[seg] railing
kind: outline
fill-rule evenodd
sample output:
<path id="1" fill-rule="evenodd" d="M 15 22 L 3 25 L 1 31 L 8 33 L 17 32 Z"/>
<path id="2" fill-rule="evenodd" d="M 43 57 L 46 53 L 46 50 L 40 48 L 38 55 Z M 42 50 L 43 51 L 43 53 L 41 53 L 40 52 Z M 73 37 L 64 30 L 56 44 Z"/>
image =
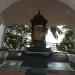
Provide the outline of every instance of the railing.
<path id="1" fill-rule="evenodd" d="M 60 44 L 61 43 L 56 43 L 46 42 L 46 48 L 51 48 L 52 51 L 58 51 L 57 46 L 55 46 Z M 12 51 L 13 50 L 17 51 L 18 50 L 24 50 L 26 48 L 24 47 L 28 47 L 32 46 L 32 43 L 31 42 L 27 42 L 23 48 L 21 49 L 15 48 L 17 49 L 8 49 Z M 73 50 L 75 54 L 75 50 L 73 49 L 70 50 L 72 51 Z M 40 47 L 39 46 L 39 48 L 40 48 Z M 45 48 L 45 47 L 44 46 L 44 48 Z M 69 50 L 68 49 L 68 51 L 69 51 Z"/>
<path id="2" fill-rule="evenodd" d="M 59 43 L 54 43 L 46 42 L 46 48 L 50 48 L 50 46 L 52 51 L 56 51 L 57 50 L 56 45 L 57 44 Z M 31 42 L 28 42 L 24 45 L 26 46 L 22 49 L 17 49 L 19 48 L 13 49 L 9 49 L 9 51 L 13 51 L 22 50 L 26 47 L 31 47 Z"/>
<path id="3" fill-rule="evenodd" d="M 52 51 L 57 51 L 57 49 L 56 45 L 60 43 L 56 43 L 46 42 L 46 48 L 50 48 L 50 46 Z M 29 47 L 30 47 L 30 42 L 29 42 L 24 46 Z"/>

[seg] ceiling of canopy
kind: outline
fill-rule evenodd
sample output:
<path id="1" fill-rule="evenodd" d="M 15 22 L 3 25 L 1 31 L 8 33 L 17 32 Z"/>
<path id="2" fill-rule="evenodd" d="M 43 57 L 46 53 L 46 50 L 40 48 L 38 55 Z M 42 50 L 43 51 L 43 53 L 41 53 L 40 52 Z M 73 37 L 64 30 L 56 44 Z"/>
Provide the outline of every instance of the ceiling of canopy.
<path id="1" fill-rule="evenodd" d="M 47 25 L 47 26 L 50 25 L 60 25 L 64 24 L 69 25 L 74 25 L 75 23 L 75 0 L 0 0 L 0 19 L 1 19 L 0 21 L 6 25 L 20 23 L 31 25 L 30 20 L 38 13 L 38 9 L 40 9 L 41 14 L 48 20 Z"/>

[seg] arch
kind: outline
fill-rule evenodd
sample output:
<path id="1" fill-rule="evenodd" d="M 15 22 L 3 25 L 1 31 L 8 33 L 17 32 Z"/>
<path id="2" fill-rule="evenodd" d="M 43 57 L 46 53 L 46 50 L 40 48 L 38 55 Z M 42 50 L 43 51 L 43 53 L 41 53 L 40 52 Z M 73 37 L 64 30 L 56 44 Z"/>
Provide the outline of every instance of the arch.
<path id="1" fill-rule="evenodd" d="M 9 7 L 13 4 L 21 0 L 0 0 L 1 7 L 0 8 L 0 13 Z M 75 5 L 75 1 L 73 0 L 57 0 L 67 5 L 73 9 L 74 10 L 75 10 L 74 5 Z"/>
<path id="2" fill-rule="evenodd" d="M 2 12 L 13 4 L 17 2 L 18 1 L 20 0 L 0 0 L 0 13 L 2 13 Z"/>
<path id="3" fill-rule="evenodd" d="M 22 23 L 30 25 L 30 19 L 37 13 L 37 9 L 40 8 L 42 14 L 47 18 L 48 22 L 47 26 L 48 25 L 50 25 L 50 26 L 63 24 L 70 25 L 74 25 L 75 23 L 74 18 L 75 20 L 75 11 L 73 10 L 69 7 L 63 3 L 57 0 L 40 0 L 42 1 L 38 0 L 37 1 L 33 0 L 29 1 L 31 0 L 20 0 L 16 2 L 15 2 L 2 12 L 1 15 L 3 18 L 6 25 L 16 23 Z"/>

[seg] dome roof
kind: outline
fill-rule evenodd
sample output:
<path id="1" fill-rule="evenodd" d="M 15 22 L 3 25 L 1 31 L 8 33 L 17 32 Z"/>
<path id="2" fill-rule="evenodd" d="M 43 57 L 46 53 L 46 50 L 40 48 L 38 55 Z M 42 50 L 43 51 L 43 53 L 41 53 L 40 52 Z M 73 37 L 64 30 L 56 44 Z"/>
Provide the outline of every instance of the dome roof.
<path id="1" fill-rule="evenodd" d="M 40 10 L 37 15 L 34 16 L 31 20 L 32 25 L 46 25 L 47 21 L 40 13 Z"/>

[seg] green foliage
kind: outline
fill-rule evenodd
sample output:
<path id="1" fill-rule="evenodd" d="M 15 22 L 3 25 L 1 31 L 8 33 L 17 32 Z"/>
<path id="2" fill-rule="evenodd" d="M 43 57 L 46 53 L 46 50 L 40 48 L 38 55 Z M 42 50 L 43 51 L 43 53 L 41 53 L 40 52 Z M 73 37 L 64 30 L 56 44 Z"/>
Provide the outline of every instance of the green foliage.
<path id="1" fill-rule="evenodd" d="M 67 31 L 65 34 L 65 37 L 64 38 L 60 44 L 61 45 L 57 45 L 57 49 L 63 51 L 71 52 L 74 48 L 73 36 L 73 32 L 72 28 L 69 28 L 68 26 Z"/>
<path id="2" fill-rule="evenodd" d="M 9 48 L 12 49 L 20 49 L 24 48 L 27 42 L 27 37 L 25 36 L 29 35 L 26 33 L 31 33 L 31 32 L 30 28 L 24 25 L 20 24 L 15 24 L 17 25 L 11 25 L 7 27 L 7 32 L 5 34 L 4 42 L 4 46 Z"/>
<path id="3" fill-rule="evenodd" d="M 56 26 L 52 26 L 54 27 L 50 27 L 52 33 L 55 39 L 58 39 L 58 34 L 55 32 L 59 32 L 57 33 L 62 34 L 62 31 Z"/>

